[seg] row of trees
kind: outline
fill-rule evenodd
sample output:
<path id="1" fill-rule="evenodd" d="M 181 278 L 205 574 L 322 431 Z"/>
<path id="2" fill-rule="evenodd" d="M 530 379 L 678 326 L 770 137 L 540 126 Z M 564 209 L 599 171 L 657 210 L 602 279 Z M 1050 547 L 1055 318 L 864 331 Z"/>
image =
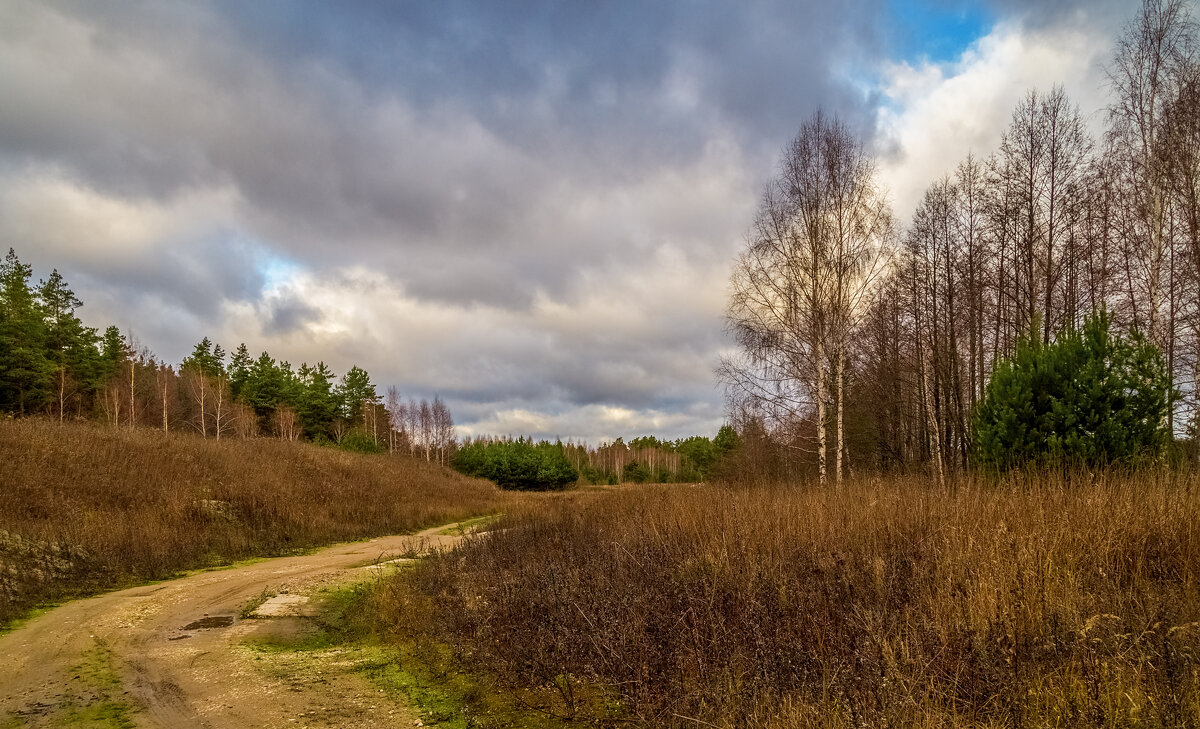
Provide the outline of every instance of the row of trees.
<path id="1" fill-rule="evenodd" d="M 547 441 L 536 442 L 522 437 L 515 440 L 503 438 L 480 438 L 464 443 L 454 456 L 453 463 L 455 469 L 467 475 L 492 480 L 502 488 L 521 490 L 560 490 L 579 479 L 579 473 L 566 457 L 562 442 L 551 443 Z"/>
<path id="2" fill-rule="evenodd" d="M 695 436 L 668 441 L 651 436 L 643 436 L 632 439 L 627 443 L 621 438 L 593 447 L 582 444 L 569 443 L 564 447 L 567 458 L 585 481 L 595 484 L 608 484 L 654 482 L 660 483 L 677 482 L 688 483 L 704 481 L 715 475 L 720 462 L 737 444 L 737 436 L 732 427 L 725 424 L 714 438 Z"/>
<path id="3" fill-rule="evenodd" d="M 340 378 L 323 362 L 295 367 L 264 352 L 254 359 L 244 343 L 230 355 L 206 336 L 178 366 L 164 362 L 112 325 L 102 335 L 82 322 L 77 313 L 82 304 L 56 270 L 45 280 L 32 285 L 32 270 L 10 249 L 0 269 L 0 410 L 17 415 L 48 414 L 60 419 L 96 417 L 119 426 L 193 431 L 206 438 L 267 436 L 335 442 L 359 450 L 389 450 L 448 464 L 455 442 L 452 416 L 442 400 L 404 400 L 395 386 L 382 399 L 366 370 L 354 365 Z"/>
<path id="4" fill-rule="evenodd" d="M 482 437 L 462 443 L 453 460 L 454 467 L 465 474 L 494 480 L 504 488 L 527 489 L 558 489 L 577 480 L 593 484 L 698 482 L 715 475 L 738 445 L 738 437 L 733 428 L 727 425 L 722 427 L 715 438 L 696 436 L 669 441 L 650 436 L 637 437 L 627 443 L 621 438 L 593 447 L 583 444 L 491 437 Z"/>
<path id="5" fill-rule="evenodd" d="M 861 142 L 841 123 L 818 112 L 784 152 L 778 176 L 768 185 L 732 280 L 727 322 L 741 349 L 720 367 L 741 431 L 765 433 L 795 461 L 811 463 L 823 481 L 829 469 L 838 480 L 852 463 L 886 469 L 929 467 L 939 473 L 966 466 L 974 453 L 972 418 L 998 365 L 1014 355 L 1019 340 L 1031 331 L 1043 344 L 1080 327 L 1088 315 L 1106 308 L 1119 332 L 1141 331 L 1165 356 L 1172 396 L 1166 416 L 1168 431 L 1182 437 L 1197 427 L 1200 356 L 1200 65 L 1195 24 L 1181 0 L 1146 0 L 1119 40 L 1107 69 L 1111 93 L 1103 136 L 1093 138 L 1063 88 L 1027 92 L 1014 111 L 999 148 L 984 158 L 972 154 L 930 186 L 906 229 L 897 226 L 875 177 L 875 162 Z"/>

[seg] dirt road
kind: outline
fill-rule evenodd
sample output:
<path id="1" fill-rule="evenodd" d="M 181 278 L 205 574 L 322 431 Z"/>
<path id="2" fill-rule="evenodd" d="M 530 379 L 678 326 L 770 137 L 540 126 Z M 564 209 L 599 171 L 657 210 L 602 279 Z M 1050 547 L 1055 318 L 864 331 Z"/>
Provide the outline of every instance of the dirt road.
<path id="1" fill-rule="evenodd" d="M 0 727 L 59 726 L 75 723 L 151 727 L 199 727 L 414 726 L 415 713 L 391 703 L 362 676 L 331 659 L 322 665 L 263 665 L 264 654 L 245 648 L 255 636 L 294 629 L 307 610 L 306 599 L 323 587 L 372 574 L 364 565 L 385 561 L 414 550 L 451 545 L 458 537 L 439 535 L 440 527 L 415 535 L 390 537 L 331 547 L 306 556 L 279 558 L 111 593 L 62 605 L 0 638 Z M 247 620 L 238 615 L 249 602 L 266 594 L 279 594 L 260 609 L 263 617 Z"/>

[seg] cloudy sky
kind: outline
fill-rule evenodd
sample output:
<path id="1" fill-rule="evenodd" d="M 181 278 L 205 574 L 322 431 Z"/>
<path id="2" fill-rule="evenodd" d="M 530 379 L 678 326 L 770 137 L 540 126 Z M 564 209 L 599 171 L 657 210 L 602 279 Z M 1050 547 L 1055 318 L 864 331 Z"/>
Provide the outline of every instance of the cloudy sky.
<path id="1" fill-rule="evenodd" d="M 92 326 L 120 325 L 159 356 L 177 363 L 202 336 L 293 362 L 325 360 L 338 374 L 359 363 L 383 389 L 393 383 L 413 397 L 442 395 L 464 434 L 507 433 L 597 441 L 618 436 L 714 434 L 723 419 L 722 395 L 711 374 L 727 341 L 721 319 L 730 267 L 781 148 L 818 106 L 838 115 L 870 141 L 898 214 L 905 219 L 928 184 L 968 154 L 992 151 L 1021 93 L 1059 82 L 1096 124 L 1105 98 L 1102 66 L 1136 3 L 1101 0 L 958 2 L 954 0 L 713 0 L 577 2 L 573 0 L 400 0 L 377 2 L 0 0 L 0 246 L 14 247 L 40 278 L 56 266 L 86 304 L 80 315 Z"/>

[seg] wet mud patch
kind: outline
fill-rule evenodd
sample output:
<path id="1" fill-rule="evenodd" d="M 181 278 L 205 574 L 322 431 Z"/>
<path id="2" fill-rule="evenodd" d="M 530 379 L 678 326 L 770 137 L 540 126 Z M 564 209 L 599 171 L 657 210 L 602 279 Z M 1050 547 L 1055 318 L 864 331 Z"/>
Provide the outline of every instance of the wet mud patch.
<path id="1" fill-rule="evenodd" d="M 194 630 L 224 628 L 232 626 L 234 622 L 234 616 L 207 616 L 183 626 L 182 630 Z"/>

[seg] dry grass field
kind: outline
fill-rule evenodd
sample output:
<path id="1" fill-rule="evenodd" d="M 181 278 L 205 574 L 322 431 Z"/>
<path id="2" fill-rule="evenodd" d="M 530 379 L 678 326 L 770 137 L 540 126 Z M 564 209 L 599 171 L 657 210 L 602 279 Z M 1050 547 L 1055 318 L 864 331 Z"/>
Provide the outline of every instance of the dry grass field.
<path id="1" fill-rule="evenodd" d="M 488 482 L 465 478 L 447 469 L 407 458 L 352 454 L 311 445 L 268 439 L 216 441 L 146 430 L 128 431 L 92 424 L 71 424 L 27 419 L 0 422 L 0 626 L 23 614 L 33 605 L 250 557 L 277 555 L 333 542 L 410 531 L 497 510 L 507 497 Z"/>
<path id="2" fill-rule="evenodd" d="M 429 634 L 511 690 L 549 692 L 548 710 L 585 719 L 612 714 L 600 705 L 619 699 L 625 722 L 657 727 L 1108 726 L 1196 726 L 1200 717 L 1200 483 L 1170 473 L 1068 480 L 1051 476 L 1008 483 L 963 482 L 943 491 L 916 479 L 874 480 L 823 491 L 799 487 L 722 488 L 715 486 L 653 488 L 532 504 L 505 515 L 498 531 L 479 537 L 390 581 L 375 599 L 376 618 L 405 640 Z"/>

